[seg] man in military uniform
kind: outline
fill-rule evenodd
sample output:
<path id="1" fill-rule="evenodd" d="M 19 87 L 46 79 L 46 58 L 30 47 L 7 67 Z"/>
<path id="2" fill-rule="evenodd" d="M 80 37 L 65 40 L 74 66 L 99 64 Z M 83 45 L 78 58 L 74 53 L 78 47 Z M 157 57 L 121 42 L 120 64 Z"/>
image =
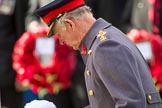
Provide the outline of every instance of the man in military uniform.
<path id="1" fill-rule="evenodd" d="M 146 63 L 141 54 L 134 44 L 119 30 L 101 18 L 96 20 L 93 16 L 89 8 L 85 4 L 83 0 L 56 0 L 37 10 L 36 12 L 43 20 L 49 27 L 49 31 L 48 36 L 52 36 L 54 34 L 58 35 L 61 43 L 66 44 L 72 47 L 76 50 L 80 50 L 85 64 L 86 64 L 85 76 L 87 91 L 88 92 L 90 105 L 85 108 L 162 108 L 160 96 L 156 90 L 153 81 Z"/>

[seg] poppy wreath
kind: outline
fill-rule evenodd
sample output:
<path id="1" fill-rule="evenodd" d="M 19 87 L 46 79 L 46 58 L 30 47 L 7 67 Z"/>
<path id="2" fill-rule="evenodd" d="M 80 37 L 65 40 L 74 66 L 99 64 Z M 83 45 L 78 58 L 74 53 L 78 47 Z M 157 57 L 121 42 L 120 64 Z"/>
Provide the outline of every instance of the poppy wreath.
<path id="1" fill-rule="evenodd" d="M 76 65 L 76 52 L 71 48 L 65 45 L 60 45 L 57 36 L 53 37 L 55 41 L 55 52 L 52 56 L 52 59 L 49 65 L 45 66 L 42 65 L 34 51 L 35 51 L 35 45 L 37 37 L 46 36 L 47 32 L 47 29 L 43 29 L 36 33 L 29 31 L 25 32 L 19 39 L 16 43 L 14 47 L 13 56 L 13 67 L 17 74 L 16 75 L 16 79 L 18 83 L 22 85 L 23 89 L 27 89 L 26 88 L 30 89 L 35 93 L 36 93 L 41 96 L 44 96 L 49 93 L 50 94 L 54 94 L 59 93 L 60 90 L 65 89 L 69 87 L 71 82 L 71 77 Z"/>
<path id="2" fill-rule="evenodd" d="M 143 41 L 150 41 L 152 50 L 153 56 L 148 65 L 149 65 L 150 70 L 154 81 L 157 89 L 158 90 L 162 91 L 162 40 L 160 36 L 155 34 L 153 34 L 145 30 L 133 30 L 128 33 L 127 34 L 128 37 L 135 43 Z"/>

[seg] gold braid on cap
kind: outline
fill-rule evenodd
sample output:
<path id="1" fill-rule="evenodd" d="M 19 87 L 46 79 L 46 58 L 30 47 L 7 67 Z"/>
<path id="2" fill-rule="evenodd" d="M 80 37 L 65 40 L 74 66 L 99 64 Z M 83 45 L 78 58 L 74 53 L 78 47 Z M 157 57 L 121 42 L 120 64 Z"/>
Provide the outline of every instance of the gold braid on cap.
<path id="1" fill-rule="evenodd" d="M 49 28 L 53 22 L 54 23 L 66 13 L 64 12 L 65 13 L 61 13 L 56 17 L 54 18 L 50 21 L 49 21 L 47 25 L 48 25 Z"/>

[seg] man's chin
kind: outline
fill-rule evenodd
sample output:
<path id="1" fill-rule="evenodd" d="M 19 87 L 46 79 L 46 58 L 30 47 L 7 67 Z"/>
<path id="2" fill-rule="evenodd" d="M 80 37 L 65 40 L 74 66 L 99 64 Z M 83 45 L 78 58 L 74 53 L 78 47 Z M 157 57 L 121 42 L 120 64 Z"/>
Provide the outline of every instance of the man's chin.
<path id="1" fill-rule="evenodd" d="M 73 47 L 75 46 L 71 47 L 75 50 L 79 50 L 79 48 L 77 47 Z"/>
<path id="2" fill-rule="evenodd" d="M 67 46 L 71 47 L 75 50 L 79 50 L 79 47 L 71 45 L 72 44 L 68 44 L 66 43 Z"/>

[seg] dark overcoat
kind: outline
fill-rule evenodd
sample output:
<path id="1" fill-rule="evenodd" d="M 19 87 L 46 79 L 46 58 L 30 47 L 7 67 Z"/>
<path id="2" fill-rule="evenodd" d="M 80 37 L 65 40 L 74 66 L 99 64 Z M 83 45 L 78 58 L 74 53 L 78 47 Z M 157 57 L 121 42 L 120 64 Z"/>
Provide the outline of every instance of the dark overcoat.
<path id="1" fill-rule="evenodd" d="M 28 7 L 28 0 L 16 0 L 15 5 L 14 13 L 11 15 L 6 15 L 0 14 L 0 21 L 1 19 L 0 26 L 0 67 L 0 88 L 13 87 L 14 87 L 15 79 L 15 72 L 12 68 L 12 52 L 14 45 L 17 40 L 22 34 L 25 30 L 25 18 L 27 13 Z"/>
<path id="2" fill-rule="evenodd" d="M 162 108 L 160 96 L 156 90 L 150 72 L 146 63 L 144 59 L 139 51 L 133 43 L 119 30 L 104 20 L 100 18 L 95 23 L 86 35 L 83 40 L 80 46 L 80 50 L 85 64 L 86 64 L 85 73 L 85 77 L 88 95 L 90 104 L 87 108 Z"/>

